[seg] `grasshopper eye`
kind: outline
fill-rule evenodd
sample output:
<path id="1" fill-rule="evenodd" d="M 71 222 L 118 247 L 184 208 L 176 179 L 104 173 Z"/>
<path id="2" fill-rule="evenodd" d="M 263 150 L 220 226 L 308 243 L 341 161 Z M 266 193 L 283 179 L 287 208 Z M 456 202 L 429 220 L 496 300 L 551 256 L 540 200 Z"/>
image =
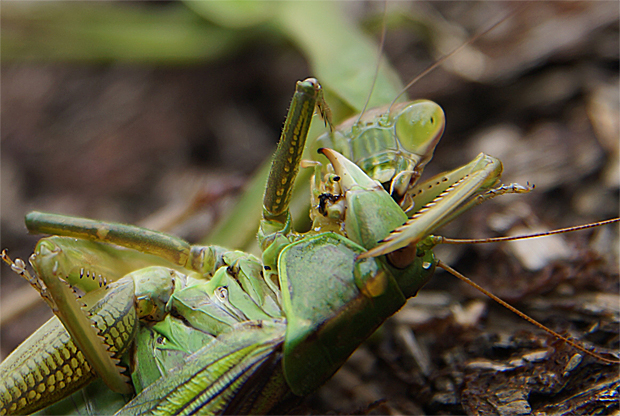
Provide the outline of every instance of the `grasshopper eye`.
<path id="1" fill-rule="evenodd" d="M 441 107 L 437 104 L 428 100 L 419 100 L 413 102 L 407 106 L 396 116 L 395 131 L 401 145 L 404 149 L 414 154 L 421 156 L 423 162 L 428 160 L 432 155 L 437 144 L 444 130 L 445 122 L 445 116 Z"/>

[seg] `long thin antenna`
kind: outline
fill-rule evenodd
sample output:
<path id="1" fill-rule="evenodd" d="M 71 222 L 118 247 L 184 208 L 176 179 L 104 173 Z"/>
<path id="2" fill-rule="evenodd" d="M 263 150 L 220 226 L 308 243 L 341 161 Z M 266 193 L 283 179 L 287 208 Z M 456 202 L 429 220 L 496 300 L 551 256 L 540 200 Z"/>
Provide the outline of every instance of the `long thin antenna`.
<path id="1" fill-rule="evenodd" d="M 620 218 L 616 218 L 594 223 L 560 229 L 527 235 L 514 236 L 477 239 L 453 239 L 440 236 L 435 236 L 439 240 L 439 244 L 469 244 L 482 243 L 501 242 L 518 240 L 541 237 L 581 230 L 602 226 L 618 222 L 620 222 Z"/>
<path id="2" fill-rule="evenodd" d="M 389 110 L 390 111 L 399 98 L 414 84 L 445 61 L 459 52 L 463 49 L 471 44 L 494 29 L 498 26 L 521 10 L 526 5 L 521 5 L 516 7 L 509 13 L 498 21 L 486 29 L 478 33 L 461 45 L 446 55 L 445 55 L 436 61 L 421 73 L 411 80 L 395 98 L 390 105 Z"/>
<path id="3" fill-rule="evenodd" d="M 446 264 L 439 259 L 437 266 L 442 268 L 454 276 L 460 279 L 478 290 L 482 293 L 527 321 L 555 337 L 563 341 L 574 348 L 601 361 L 611 364 L 615 364 L 620 363 L 620 360 L 616 359 L 616 360 L 606 358 L 598 354 L 588 350 L 581 345 L 569 339 L 550 329 L 512 306 L 468 278 Z"/>
<path id="4" fill-rule="evenodd" d="M 382 28 L 378 51 L 377 56 L 377 63 L 375 68 L 375 72 L 368 96 L 356 122 L 356 124 L 359 123 L 369 104 L 378 77 L 378 73 L 380 68 L 382 55 L 385 42 L 386 33 L 387 5 L 387 0 L 383 4 L 383 9 Z"/>

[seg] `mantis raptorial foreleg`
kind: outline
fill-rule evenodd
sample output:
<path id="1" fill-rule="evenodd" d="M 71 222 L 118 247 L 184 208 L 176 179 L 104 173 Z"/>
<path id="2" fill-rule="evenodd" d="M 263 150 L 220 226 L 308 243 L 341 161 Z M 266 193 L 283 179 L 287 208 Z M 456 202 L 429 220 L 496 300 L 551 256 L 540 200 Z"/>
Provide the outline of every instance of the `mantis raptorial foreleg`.
<path id="1" fill-rule="evenodd" d="M 49 241 L 42 240 L 32 261 L 38 277 L 30 276 L 32 280 L 40 278 L 44 283 L 44 293 L 58 317 L 51 320 L 28 340 L 29 349 L 17 351 L 3 362 L 3 383 L 2 408 L 8 412 L 28 413 L 50 404 L 90 383 L 96 376 L 100 376 L 113 389 L 126 394 L 132 392 L 133 388 L 127 384 L 128 378 L 119 373 L 120 369 L 117 365 L 120 358 L 131 344 L 137 330 L 138 320 L 143 317 L 150 316 L 163 308 L 171 291 L 171 271 L 156 266 L 135 275 L 129 275 L 98 290 L 89 292 L 78 301 L 85 306 L 83 310 L 65 282 L 60 280 L 58 274 L 63 269 L 55 262 L 56 267 L 49 270 L 42 269 L 40 259 L 51 260 L 53 256 L 62 255 L 62 250 Z M 160 289 L 169 286 L 167 290 L 153 292 L 150 285 L 157 285 Z M 7 262 L 14 264 L 4 252 L 2 258 Z M 149 280 L 146 286 L 141 280 L 145 278 Z M 137 305 L 133 297 L 138 299 Z M 34 370 L 34 374 L 26 375 Z"/>

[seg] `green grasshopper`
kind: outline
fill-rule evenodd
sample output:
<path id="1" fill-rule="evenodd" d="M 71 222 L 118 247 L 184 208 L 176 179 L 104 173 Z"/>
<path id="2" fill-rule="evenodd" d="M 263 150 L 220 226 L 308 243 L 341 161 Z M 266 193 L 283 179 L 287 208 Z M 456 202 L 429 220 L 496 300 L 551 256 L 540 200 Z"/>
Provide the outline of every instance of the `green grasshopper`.
<path id="1" fill-rule="evenodd" d="M 2 258 L 38 289 L 57 315 L 3 362 L 2 414 L 30 413 L 82 388 L 99 375 L 109 388 L 122 394 L 138 394 L 116 414 L 166 413 L 265 413 L 285 409 L 303 396 L 315 391 L 339 369 L 351 353 L 430 279 L 438 263 L 431 249 L 443 241 L 429 232 L 480 201 L 505 193 L 529 192 L 529 188 L 516 185 L 497 187 L 502 162 L 482 154 L 466 166 L 420 184 L 427 191 L 410 195 L 415 212 L 410 220 L 395 199 L 353 162 L 334 150 L 324 148 L 319 151 L 329 160 L 330 168 L 316 167 L 314 196 L 320 201 L 314 208 L 312 232 L 301 234 L 292 231 L 288 206 L 315 106 L 325 109 L 318 81 L 309 79 L 298 83 L 271 170 L 264 197 L 263 218 L 258 234 L 263 259 L 217 247 L 192 246 L 178 238 L 135 227 L 33 212 L 25 220 L 30 232 L 57 235 L 40 241 L 30 261 L 36 274 L 31 275 L 21 260 L 11 261 L 5 253 Z M 427 122 L 438 118 L 420 119 L 416 101 L 393 115 L 382 115 L 377 123 L 363 122 L 367 129 L 378 128 L 395 131 L 399 137 L 412 137 L 422 128 L 421 153 L 433 152 L 437 128 L 428 129 Z M 118 362 L 136 338 L 131 381 L 119 371 Z M 87 292 L 83 299 L 85 314 L 61 278 Z M 105 282 L 93 285 L 89 274 L 105 269 Z M 169 349 L 186 351 L 168 358 Z"/>

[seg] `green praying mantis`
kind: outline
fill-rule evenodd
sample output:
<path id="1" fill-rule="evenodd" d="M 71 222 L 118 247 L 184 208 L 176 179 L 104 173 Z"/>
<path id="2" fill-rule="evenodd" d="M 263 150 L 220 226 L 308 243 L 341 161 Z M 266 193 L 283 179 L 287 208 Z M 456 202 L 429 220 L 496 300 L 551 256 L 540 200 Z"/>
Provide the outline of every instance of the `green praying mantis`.
<path id="1" fill-rule="evenodd" d="M 329 377 L 360 341 L 352 333 L 342 337 L 342 330 L 351 329 L 362 340 L 379 324 L 372 319 L 381 321 L 400 307 L 404 297 L 413 295 L 430 276 L 436 262 L 429 250 L 437 241 L 426 238 L 426 234 L 459 214 L 463 208 L 458 203 L 495 185 L 499 171 L 496 160 L 482 156 L 467 166 L 449 174 L 444 187 L 418 195 L 415 180 L 408 180 L 415 185 L 400 192 L 393 175 L 388 181 L 396 185 L 390 191 L 414 213 L 410 226 L 391 234 L 408 220 L 402 209 L 376 182 L 336 153 L 324 149 L 334 170 L 325 172 L 317 166 L 313 199 L 314 233 L 302 236 L 287 229 L 286 197 L 281 197 L 278 186 L 271 186 L 259 237 L 263 254 L 262 260 L 217 248 L 187 257 L 193 261 L 172 258 L 164 252 L 181 252 L 174 239 L 166 241 L 164 251 L 148 237 L 135 244 L 122 237 L 110 237 L 110 241 L 132 250 L 112 250 L 115 261 L 99 259 L 93 264 L 102 265 L 113 264 L 106 278 L 116 274 L 126 276 L 122 262 L 141 264 L 127 267 L 150 276 L 166 270 L 161 279 L 173 294 L 164 294 L 164 312 L 152 312 L 170 317 L 169 304 L 176 312 L 187 299 L 180 295 L 175 299 L 177 283 L 199 274 L 210 277 L 211 287 L 203 290 L 213 299 L 221 302 L 218 308 L 239 321 L 254 315 L 261 324 L 240 325 L 229 331 L 216 329 L 202 330 L 196 345 L 210 340 L 204 333 L 213 332 L 226 348 L 219 351 L 215 346 L 210 353 L 199 358 L 208 364 L 191 361 L 191 370 L 174 370 L 166 381 L 147 388 L 121 412 L 143 412 L 163 397 L 170 394 L 188 378 L 198 375 L 195 366 L 213 370 L 218 359 L 230 359 L 237 367 L 248 362 L 251 380 L 240 386 L 241 393 L 231 387 L 220 388 L 222 395 L 234 396 L 226 399 L 208 389 L 205 394 L 217 409 L 224 405 L 228 411 L 261 412 L 290 399 L 288 388 L 296 395 L 303 395 L 314 389 Z M 351 327 L 349 315 L 336 313 L 337 321 L 323 328 L 324 316 L 305 316 L 316 309 L 331 316 L 341 301 L 350 304 L 345 295 L 331 298 L 339 290 L 331 285 L 340 279 L 326 279 L 325 270 L 333 270 L 332 276 L 348 279 L 343 286 L 357 295 L 369 300 L 353 312 L 364 321 L 363 311 L 369 314 L 368 326 L 363 332 Z M 52 234 L 84 237 L 89 227 L 96 233 L 95 241 L 105 241 L 101 236 L 112 229 L 112 225 L 99 223 L 89 225 L 84 221 L 76 220 L 76 227 L 68 227 L 68 219 L 32 214 L 29 218 L 30 229 Z M 69 278 L 80 274 L 44 262 L 58 250 L 42 242 L 35 268 L 41 278 L 47 274 Z M 233 300 L 233 284 L 242 276 L 247 277 L 254 289 L 250 290 L 240 281 L 241 289 L 261 311 Z M 80 241 L 76 250 L 78 257 L 85 256 L 91 246 L 93 257 L 109 255 L 107 246 Z M 137 348 L 140 357 L 140 347 L 157 341 L 170 344 L 183 342 L 166 332 L 160 328 L 157 337 L 151 332 L 144 335 L 147 340 Z M 286 131 L 296 131 L 292 126 L 307 124 L 313 110 L 301 110 L 294 102 L 291 108 L 300 110 L 299 116 L 289 115 Z M 308 300 L 293 296 L 297 293 L 317 293 L 316 300 L 337 303 L 331 308 L 302 305 Z M 423 147 L 431 143 L 430 155 L 439 136 L 435 127 L 432 134 L 423 134 L 420 146 L 424 162 L 429 158 L 429 150 Z M 273 169 L 277 184 L 283 171 L 294 171 L 299 161 L 291 161 Z M 301 84 L 301 96 L 318 94 L 315 81 L 308 80 Z M 445 203 L 431 210 L 419 210 L 446 192 Z M 134 385 L 146 386 L 154 374 L 137 374 Z M 316 255 L 320 262 L 304 261 L 299 252 L 320 253 L 324 250 L 328 253 Z M 201 328 L 198 318 L 178 312 L 184 321 L 191 320 L 193 328 Z M 231 350 L 240 351 L 244 348 L 254 349 L 244 358 L 232 355 Z M 353 272 L 342 273 L 335 265 L 340 257 L 348 264 L 344 268 Z M 120 227 L 120 233 L 144 235 L 145 231 Z M 339 352 L 340 344 L 331 338 L 337 335 L 348 340 Z M 379 315 L 369 307 L 379 308 L 383 301 L 389 306 Z M 524 187 L 500 188 L 504 192 L 527 191 Z M 409 120 L 396 109 L 389 118 Z M 336 347 L 329 360 L 324 354 L 327 345 Z M 142 276 L 132 276 L 128 278 L 137 288 Z M 175 331 L 185 327 L 179 322 L 167 324 Z M 251 407 L 238 401 L 249 397 L 255 399 Z M 372 215 L 386 209 L 380 221 L 375 221 Z M 419 175 L 414 169 L 402 169 L 410 177 Z M 161 318 L 146 314 L 141 319 L 157 321 Z M 114 371 L 99 370 L 110 377 L 115 378 Z M 481 173 L 474 183 L 470 172 Z M 194 289 L 194 285 L 186 282 L 183 289 Z M 431 111 L 437 121 L 444 115 Z M 296 288 L 297 283 L 317 286 Z M 402 256 L 408 246 L 414 253 Z M 470 188 L 460 188 L 461 178 Z M 201 259 L 199 268 L 194 266 L 196 258 Z M 404 276 L 417 278 L 407 283 Z M 154 288 L 146 284 L 149 296 Z M 144 369 L 161 366 L 145 364 Z M 106 297 L 103 307 L 113 300 Z M 92 342 L 93 348 L 98 346 L 96 337 Z M 169 369 L 179 365 L 177 358 Z M 324 361 L 331 362 L 326 368 L 321 365 Z M 329 292 L 319 297 L 318 290 Z M 16 261 L 15 269 L 24 271 Z M 138 309 L 153 311 L 151 306 Z M 282 358 L 278 350 L 283 344 Z M 231 282 L 222 285 L 222 278 Z M 77 264 L 69 262 L 69 269 Z M 375 122 L 382 126 L 380 117 Z M 71 240 L 59 239 L 64 244 Z M 294 279 L 301 274 L 305 279 Z M 286 327 L 281 322 L 285 315 Z M 403 122 L 416 127 L 416 123 Z M 122 297 L 115 292 L 113 298 Z M 63 245 L 63 252 L 70 250 Z"/>

